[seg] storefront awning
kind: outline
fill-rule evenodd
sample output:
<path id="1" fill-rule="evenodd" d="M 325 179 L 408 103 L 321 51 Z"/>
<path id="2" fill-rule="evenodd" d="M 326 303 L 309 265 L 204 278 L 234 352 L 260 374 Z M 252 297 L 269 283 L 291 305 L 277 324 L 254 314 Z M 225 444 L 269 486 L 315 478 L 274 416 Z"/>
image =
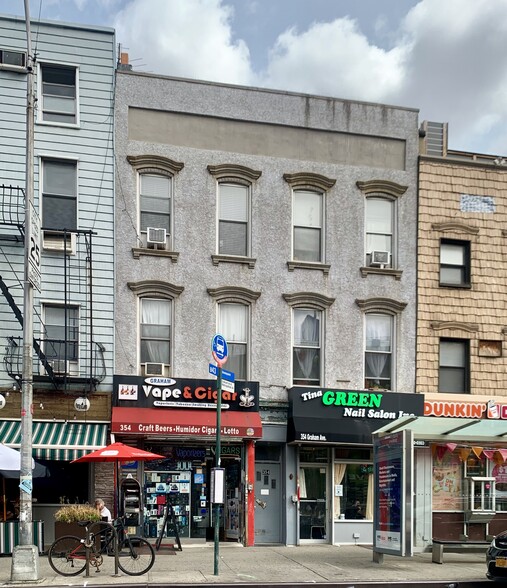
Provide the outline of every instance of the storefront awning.
<path id="1" fill-rule="evenodd" d="M 99 422 L 87 423 L 72 421 L 33 421 L 32 438 L 33 454 L 34 458 L 51 460 L 70 461 L 76 459 L 94 450 L 107 445 L 107 435 L 108 423 Z M 19 449 L 21 442 L 21 420 L 2 420 L 0 424 L 0 442 Z"/>
<path id="2" fill-rule="evenodd" d="M 146 409 L 119 407 L 114 407 L 112 411 L 112 432 L 118 434 L 145 436 L 172 437 L 187 437 L 211 438 L 216 436 L 216 410 L 165 409 L 144 408 Z M 221 411 L 221 434 L 223 438 L 262 438 L 262 426 L 259 412 Z"/>
<path id="3" fill-rule="evenodd" d="M 474 419 L 425 416 L 417 417 L 404 417 L 388 424 L 376 431 L 377 434 L 385 434 L 398 432 L 407 429 L 412 431 L 416 439 L 458 441 L 493 443 L 499 443 L 503 444 L 507 442 L 507 420 L 501 419 L 496 420 L 490 419 Z"/>

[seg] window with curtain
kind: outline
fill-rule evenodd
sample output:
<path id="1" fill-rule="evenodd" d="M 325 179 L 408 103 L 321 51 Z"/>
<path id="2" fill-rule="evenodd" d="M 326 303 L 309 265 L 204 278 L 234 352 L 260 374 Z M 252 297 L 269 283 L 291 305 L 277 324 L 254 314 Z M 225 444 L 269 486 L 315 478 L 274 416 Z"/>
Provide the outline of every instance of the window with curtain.
<path id="1" fill-rule="evenodd" d="M 365 388 L 372 389 L 392 389 L 393 343 L 393 335 L 394 317 L 386 314 L 379 314 L 369 313 L 365 315 Z"/>
<path id="2" fill-rule="evenodd" d="M 334 515 L 336 519 L 342 518 L 349 519 L 373 519 L 373 465 L 370 463 L 334 463 L 334 482 L 335 486 L 341 486 L 343 495 L 334 497 Z"/>
<path id="3" fill-rule="evenodd" d="M 142 298 L 140 301 L 141 306 L 140 313 L 140 355 L 141 363 L 158 363 L 170 365 L 171 319 L 171 301 L 166 299 Z"/>
<path id="4" fill-rule="evenodd" d="M 79 309 L 75 306 L 71 306 L 44 304 L 44 352 L 49 361 L 58 360 L 78 361 L 79 357 Z"/>
<path id="5" fill-rule="evenodd" d="M 218 253 L 225 255 L 247 256 L 250 254 L 249 247 L 249 210 L 250 190 L 249 186 L 237 183 L 219 183 L 218 188 Z"/>
<path id="6" fill-rule="evenodd" d="M 320 385 L 321 379 L 321 311 L 313 309 L 295 308 L 293 311 L 293 385 Z"/>
<path id="7" fill-rule="evenodd" d="M 469 341 L 460 339 L 450 339 L 440 338 L 439 363 L 439 392 L 458 393 L 469 393 L 469 371 L 470 367 L 469 362 Z"/>
<path id="8" fill-rule="evenodd" d="M 77 83 L 77 68 L 50 64 L 41 64 L 40 69 L 42 84 L 41 83 L 42 105 L 41 113 L 43 121 L 48 122 L 68 124 L 75 124 L 77 121 L 77 94 L 76 89 Z"/>
<path id="9" fill-rule="evenodd" d="M 470 242 L 442 239 L 440 245 L 440 285 L 462 287 L 470 286 Z"/>
<path id="10" fill-rule="evenodd" d="M 324 194 L 316 191 L 302 190 L 294 190 L 293 195 L 293 260 L 302 261 L 323 262 L 323 204 Z"/>
<path id="11" fill-rule="evenodd" d="M 42 226 L 46 229 L 60 231 L 64 230 L 73 231 L 77 229 L 77 163 L 73 161 L 48 159 L 42 159 Z"/>
<path id="12" fill-rule="evenodd" d="M 161 228 L 165 229 L 168 236 L 171 234 L 171 217 L 172 195 L 172 178 L 163 175 L 147 174 L 141 174 L 139 180 L 140 184 L 139 188 L 140 192 L 140 231 L 146 231 L 148 227 Z"/>
<path id="13" fill-rule="evenodd" d="M 235 303 L 221 303 L 219 306 L 219 331 L 227 341 L 228 347 L 228 356 L 226 369 L 234 373 L 235 379 L 242 380 L 247 380 L 248 351 L 249 313 L 249 308 L 247 305 Z"/>
<path id="14" fill-rule="evenodd" d="M 393 255 L 393 240 L 394 210 L 395 202 L 385 198 L 378 198 L 370 197 L 366 199 L 366 217 L 365 221 L 366 227 L 366 264 L 370 266 L 372 251 L 385 251 L 390 253 L 391 257 L 391 265 L 394 266 Z"/>

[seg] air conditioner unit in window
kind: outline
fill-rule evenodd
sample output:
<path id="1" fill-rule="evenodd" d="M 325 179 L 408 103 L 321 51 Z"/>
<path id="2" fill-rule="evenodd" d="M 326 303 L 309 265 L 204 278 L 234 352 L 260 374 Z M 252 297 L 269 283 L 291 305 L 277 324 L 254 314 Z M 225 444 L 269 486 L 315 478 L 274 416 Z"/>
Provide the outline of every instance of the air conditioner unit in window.
<path id="1" fill-rule="evenodd" d="M 54 375 L 57 376 L 68 375 L 70 370 L 70 362 L 66 360 L 61 360 L 49 360 L 48 363 L 52 370 Z"/>
<path id="2" fill-rule="evenodd" d="M 153 363 L 149 362 L 141 364 L 142 370 L 142 375 L 147 376 L 166 376 L 169 366 L 165 364 L 161 363 Z"/>
<path id="3" fill-rule="evenodd" d="M 385 267 L 390 265 L 390 252 L 386 251 L 380 251 L 376 250 L 371 252 L 370 257 L 370 266 Z"/>
<path id="4" fill-rule="evenodd" d="M 165 228 L 147 227 L 147 243 L 148 247 L 158 248 L 165 249 L 166 245 L 166 238 L 167 236 Z"/>
<path id="5" fill-rule="evenodd" d="M 76 245 L 77 237 L 75 233 L 69 233 L 65 234 L 60 232 L 44 231 L 43 234 L 43 249 L 48 251 L 65 252 L 69 255 L 74 255 L 76 252 Z"/>

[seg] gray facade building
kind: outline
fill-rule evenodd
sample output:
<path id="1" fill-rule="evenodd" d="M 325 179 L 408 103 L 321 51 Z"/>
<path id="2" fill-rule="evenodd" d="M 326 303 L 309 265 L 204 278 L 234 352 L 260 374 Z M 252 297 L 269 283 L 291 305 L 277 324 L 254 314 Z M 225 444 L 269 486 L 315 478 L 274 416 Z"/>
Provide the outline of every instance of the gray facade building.
<path id="1" fill-rule="evenodd" d="M 372 398 L 412 396 L 415 391 L 416 249 L 418 126 L 417 110 L 331 98 L 118 71 L 116 87 L 116 375 L 135 383 L 140 397 L 151 393 L 143 382 L 159 377 L 169 398 L 182 379 L 209 381 L 210 341 L 216 332 L 224 335 L 230 350 L 225 368 L 236 374 L 236 394 L 257 393 L 263 432 L 255 441 L 239 434 L 225 439 L 225 446 L 238 444 L 242 464 L 236 481 L 227 490 L 234 512 L 239 511 L 239 530 L 228 535 L 248 543 L 350 542 L 358 524 L 362 525 L 361 541 L 371 540 L 370 433 L 354 434 L 369 417 L 364 408 Z M 111 425 L 120 437 L 142 439 L 153 448 L 187 446 L 210 448 L 213 438 L 176 432 L 143 434 L 121 420 L 122 402 L 116 402 Z M 334 391 L 347 415 L 329 412 L 330 433 L 310 431 L 294 412 L 293 398 L 302 398 L 311 421 L 313 401 L 321 403 L 324 390 Z M 366 513 L 360 522 L 345 512 L 356 465 L 364 473 L 362 485 L 354 490 Z M 197 535 L 207 513 L 189 505 L 189 536 Z M 169 428 L 176 408 L 160 418 Z M 333 430 L 346 431 L 340 441 L 332 441 Z M 372 419 L 392 418 L 385 411 Z M 226 511 L 225 536 L 230 529 Z"/>

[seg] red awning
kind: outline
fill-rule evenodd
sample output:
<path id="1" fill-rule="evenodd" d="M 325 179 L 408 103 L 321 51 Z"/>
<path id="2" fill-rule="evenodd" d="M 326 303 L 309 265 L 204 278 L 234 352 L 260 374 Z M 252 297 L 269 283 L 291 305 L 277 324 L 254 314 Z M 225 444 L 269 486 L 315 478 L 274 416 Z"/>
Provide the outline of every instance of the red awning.
<path id="1" fill-rule="evenodd" d="M 112 433 L 120 434 L 133 435 L 212 438 L 216 436 L 216 412 L 211 410 L 167 409 L 113 407 L 112 412 Z M 262 427 L 259 412 L 221 411 L 221 434 L 223 438 L 262 438 Z"/>

